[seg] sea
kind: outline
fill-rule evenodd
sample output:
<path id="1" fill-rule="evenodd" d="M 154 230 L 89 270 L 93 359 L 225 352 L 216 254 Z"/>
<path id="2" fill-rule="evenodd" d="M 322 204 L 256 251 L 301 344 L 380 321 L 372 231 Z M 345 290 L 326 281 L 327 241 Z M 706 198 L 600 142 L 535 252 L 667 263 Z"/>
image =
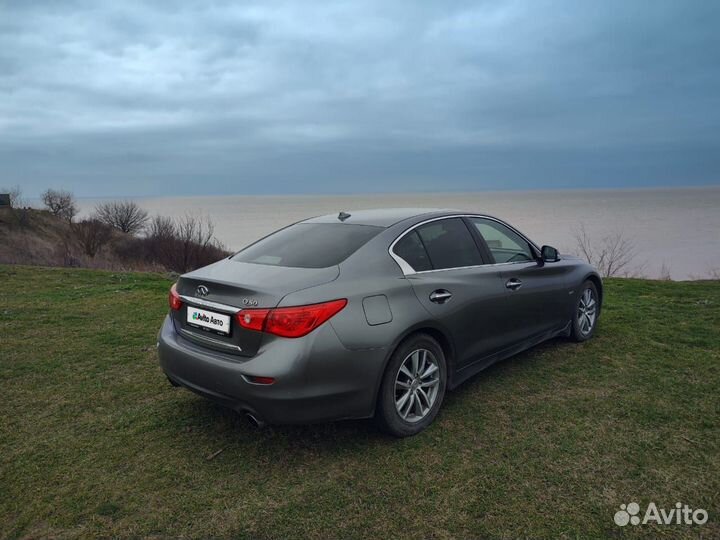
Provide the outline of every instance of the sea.
<path id="1" fill-rule="evenodd" d="M 397 193 L 342 195 L 241 195 L 153 197 L 133 199 L 152 215 L 181 217 L 187 214 L 212 220 L 216 237 L 228 250 L 235 251 L 285 225 L 313 216 L 373 208 L 407 207 L 456 209 L 495 216 L 510 223 L 540 245 L 547 244 L 556 247 L 563 253 L 579 253 L 577 236 L 583 231 L 593 246 L 601 247 L 605 242 L 619 237 L 633 247 L 634 255 L 626 273 L 651 278 L 671 278 L 675 280 L 702 279 L 720 276 L 720 186 L 709 187 L 542 191 L 503 191 L 460 193 Z M 102 199 L 79 199 L 80 217 L 88 216 Z"/>

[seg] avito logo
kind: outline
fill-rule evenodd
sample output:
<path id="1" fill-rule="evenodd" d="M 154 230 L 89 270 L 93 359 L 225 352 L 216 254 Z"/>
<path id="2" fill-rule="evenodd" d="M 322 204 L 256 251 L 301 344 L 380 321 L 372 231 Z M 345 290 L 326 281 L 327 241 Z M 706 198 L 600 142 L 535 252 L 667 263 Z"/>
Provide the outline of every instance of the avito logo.
<path id="1" fill-rule="evenodd" d="M 620 510 L 615 513 L 614 518 L 615 523 L 619 526 L 647 524 L 652 523 L 668 525 L 676 524 L 677 525 L 702 525 L 706 523 L 708 519 L 708 512 L 703 509 L 694 509 L 686 504 L 684 505 L 680 502 L 675 503 L 675 507 L 668 510 L 658 507 L 654 502 L 650 502 L 642 518 L 641 517 L 641 509 L 638 503 L 632 502 L 626 505 L 624 504 L 620 505 Z"/>

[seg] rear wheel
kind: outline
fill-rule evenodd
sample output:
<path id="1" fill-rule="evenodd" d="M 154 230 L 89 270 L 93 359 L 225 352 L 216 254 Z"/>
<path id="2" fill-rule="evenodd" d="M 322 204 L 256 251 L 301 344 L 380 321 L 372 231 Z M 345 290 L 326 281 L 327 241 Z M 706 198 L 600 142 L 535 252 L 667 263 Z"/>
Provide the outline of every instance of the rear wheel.
<path id="1" fill-rule="evenodd" d="M 575 314 L 573 318 L 571 337 L 574 341 L 579 342 L 588 340 L 594 333 L 599 313 L 599 301 L 596 287 L 593 282 L 588 280 L 583 285 L 578 299 L 576 303 Z"/>
<path id="2" fill-rule="evenodd" d="M 435 419 L 443 400 L 446 388 L 447 372 L 446 360 L 441 347 L 433 338 L 425 334 L 417 334 L 404 341 L 393 354 L 383 377 L 376 410 L 376 420 L 381 430 L 398 437 L 404 437 L 414 435 L 425 429 Z"/>

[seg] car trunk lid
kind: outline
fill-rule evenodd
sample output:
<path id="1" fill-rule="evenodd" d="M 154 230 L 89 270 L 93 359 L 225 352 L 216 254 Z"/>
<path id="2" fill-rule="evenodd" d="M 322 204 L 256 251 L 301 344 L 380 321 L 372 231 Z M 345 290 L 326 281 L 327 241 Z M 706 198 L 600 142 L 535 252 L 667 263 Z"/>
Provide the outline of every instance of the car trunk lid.
<path id="1" fill-rule="evenodd" d="M 340 269 L 336 266 L 325 268 L 298 268 L 256 264 L 225 259 L 216 263 L 181 276 L 177 283 L 177 291 L 183 302 L 182 309 L 173 312 L 173 321 L 178 332 L 184 337 L 202 346 L 241 356 L 252 356 L 256 354 L 261 342 L 262 333 L 242 328 L 233 317 L 242 308 L 275 308 L 283 297 L 290 293 L 332 281 L 338 277 Z M 228 323 L 229 327 L 222 325 L 219 331 L 217 324 L 212 329 L 202 322 L 208 317 Z M 220 315 L 214 318 L 212 314 Z"/>

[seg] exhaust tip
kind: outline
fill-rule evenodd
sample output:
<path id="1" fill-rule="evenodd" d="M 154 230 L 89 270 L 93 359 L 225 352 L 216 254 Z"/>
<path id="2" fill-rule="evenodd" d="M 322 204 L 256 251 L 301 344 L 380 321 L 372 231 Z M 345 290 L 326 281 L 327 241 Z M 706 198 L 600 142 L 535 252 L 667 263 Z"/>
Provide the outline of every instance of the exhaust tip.
<path id="1" fill-rule="evenodd" d="M 265 426 L 265 422 L 259 419 L 251 413 L 247 412 L 245 413 L 246 417 L 253 426 L 257 428 L 261 428 Z"/>

